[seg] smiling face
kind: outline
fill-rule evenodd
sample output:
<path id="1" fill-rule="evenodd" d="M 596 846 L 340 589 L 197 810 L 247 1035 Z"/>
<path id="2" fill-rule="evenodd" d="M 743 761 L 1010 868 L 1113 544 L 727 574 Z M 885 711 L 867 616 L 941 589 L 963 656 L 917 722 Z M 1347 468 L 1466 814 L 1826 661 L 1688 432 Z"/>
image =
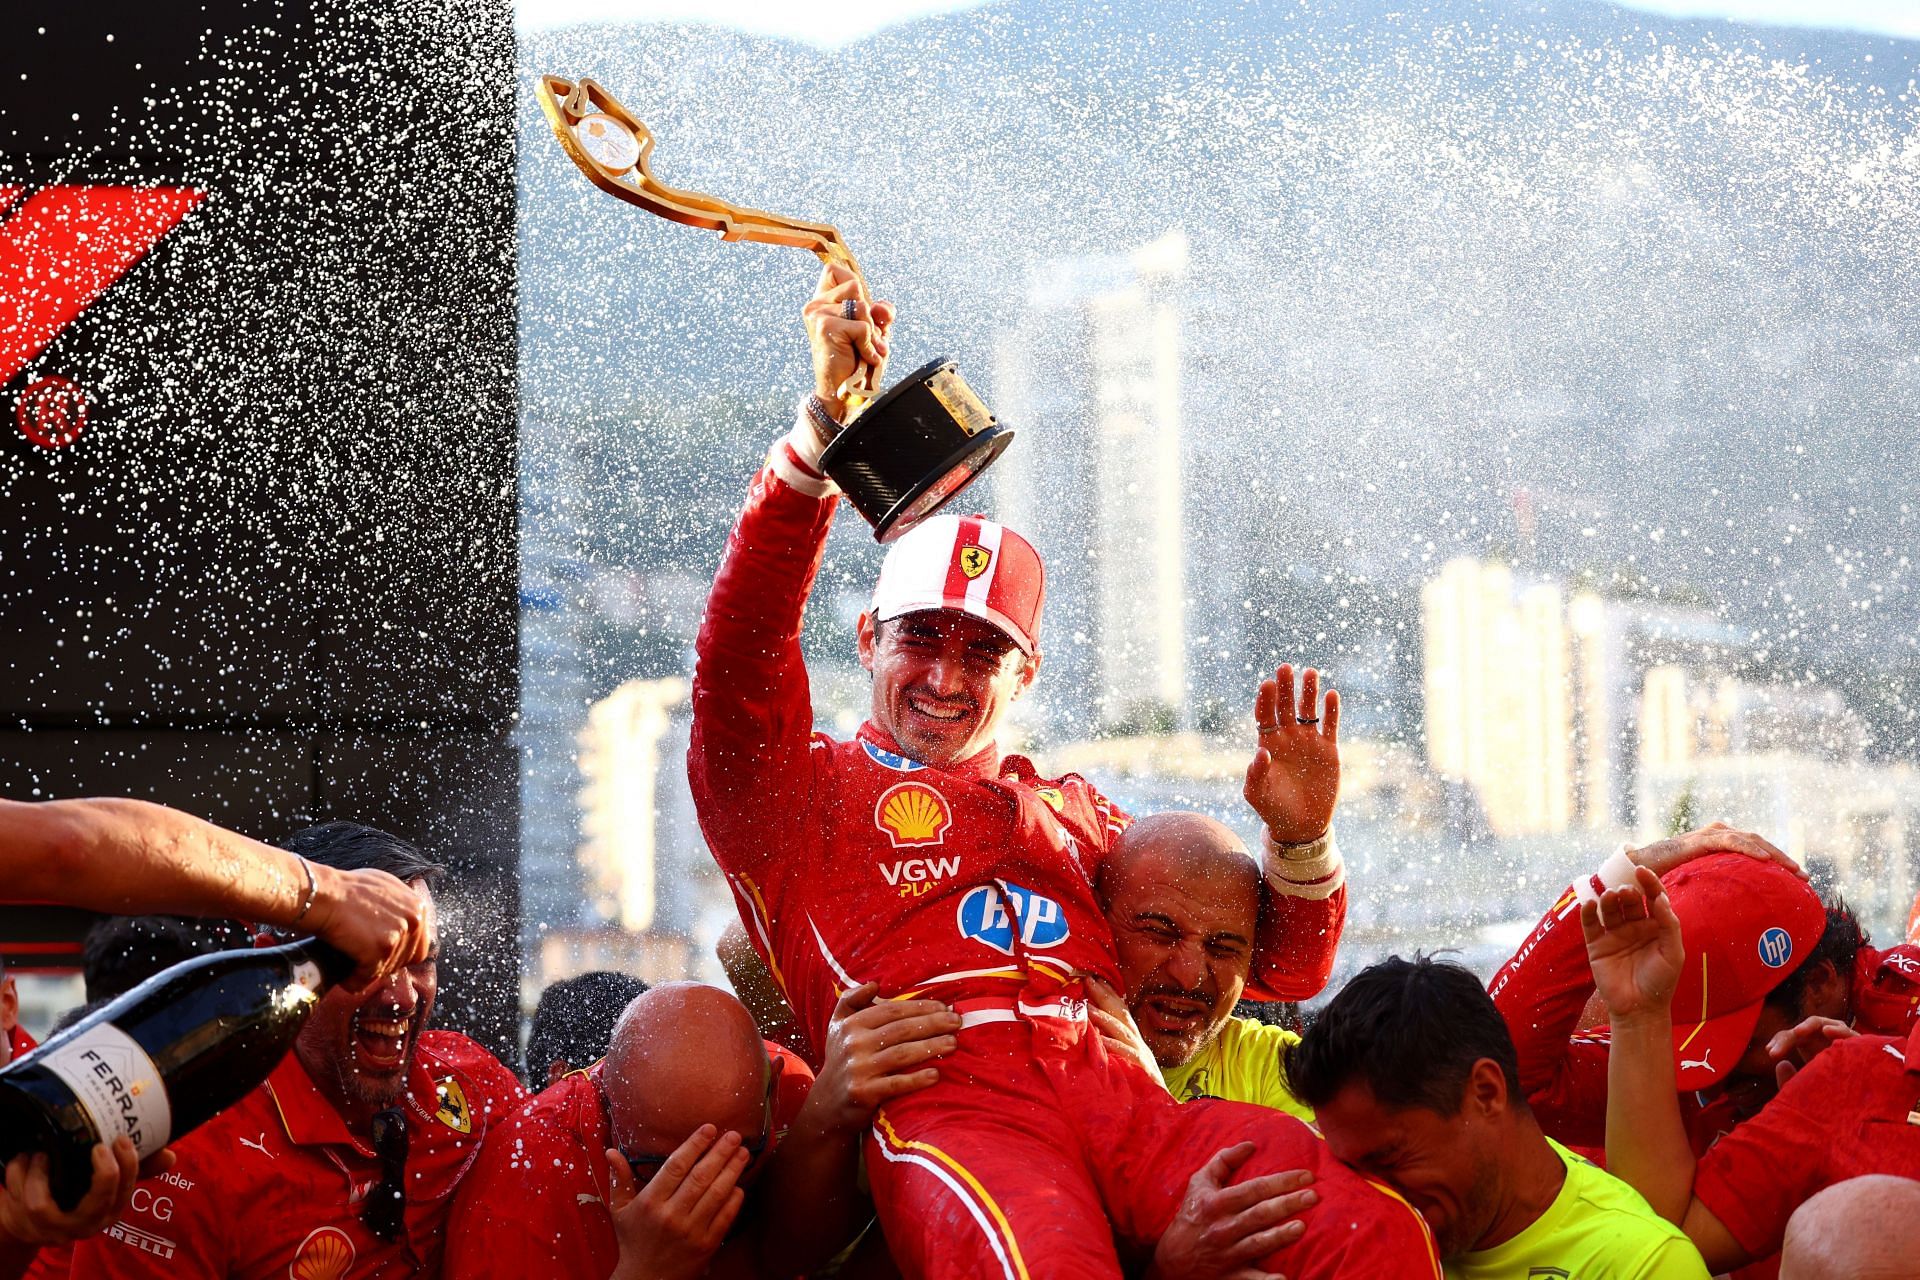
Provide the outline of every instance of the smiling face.
<path id="1" fill-rule="evenodd" d="M 1102 899 L 1115 939 L 1130 1012 L 1162 1068 L 1183 1066 L 1211 1042 L 1230 1016 L 1247 983 L 1259 906 L 1257 870 L 1236 834 L 1199 814 L 1163 814 L 1141 819 L 1127 831 L 1101 872 Z"/>
<path id="2" fill-rule="evenodd" d="M 1475 1091 L 1492 1096 L 1486 1070 L 1499 1075 L 1498 1065 L 1485 1058 L 1476 1065 L 1466 1101 L 1452 1117 L 1420 1106 L 1390 1107 L 1379 1101 L 1364 1081 L 1346 1084 L 1330 1102 L 1316 1109 L 1316 1122 L 1336 1158 L 1362 1173 L 1392 1186 L 1420 1213 L 1434 1233 L 1443 1259 L 1454 1259 L 1470 1251 L 1492 1230 L 1499 1213 L 1501 1182 L 1497 1120 L 1475 1099 Z M 1504 1100 L 1504 1082 L 1497 1091 Z"/>
<path id="3" fill-rule="evenodd" d="M 364 1120 L 402 1095 L 419 1037 L 429 1017 L 437 990 L 437 916 L 432 895 L 423 879 L 410 884 L 426 904 L 429 934 L 435 939 L 429 959 L 399 971 L 385 983 L 358 995 L 336 985 L 322 997 L 295 1041 L 295 1054 L 314 1083 L 349 1120 Z"/>
<path id="4" fill-rule="evenodd" d="M 982 619 L 951 610 L 929 610 L 907 614 L 876 625 L 868 614 L 859 621 L 859 657 L 873 679 L 872 718 L 911 759 L 945 767 L 977 754 L 994 744 L 1007 707 L 1031 684 L 1038 670 L 1039 656 L 1028 658 L 1008 636 Z"/>

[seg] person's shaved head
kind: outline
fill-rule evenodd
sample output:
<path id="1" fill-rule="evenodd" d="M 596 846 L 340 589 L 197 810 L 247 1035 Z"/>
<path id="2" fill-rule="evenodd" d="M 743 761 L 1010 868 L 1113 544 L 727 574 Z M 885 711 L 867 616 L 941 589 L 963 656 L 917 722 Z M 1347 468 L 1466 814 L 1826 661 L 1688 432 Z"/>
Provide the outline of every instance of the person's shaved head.
<path id="1" fill-rule="evenodd" d="M 1172 1068 L 1189 1061 L 1217 1035 L 1240 997 L 1248 977 L 1260 905 L 1260 880 L 1257 864 L 1238 835 L 1219 821 L 1195 812 L 1170 812 L 1139 818 L 1124 832 L 1100 867 L 1100 898 L 1115 936 L 1130 1011 L 1161 1067 Z"/>
<path id="2" fill-rule="evenodd" d="M 736 997 L 721 989 L 695 982 L 658 985 L 632 1000 L 617 1023 L 603 1069 L 603 1085 L 609 1103 L 614 1141 L 632 1155 L 668 1155 L 700 1125 L 710 1123 L 723 1133 L 731 1129 L 750 1143 L 764 1135 L 771 1064 L 752 1015 Z"/>
<path id="3" fill-rule="evenodd" d="M 1916 1259 L 1920 1259 L 1920 1180 L 1873 1174 L 1832 1185 L 1804 1202 L 1790 1217 L 1782 1247 L 1780 1280 L 1908 1280 L 1916 1274 Z"/>

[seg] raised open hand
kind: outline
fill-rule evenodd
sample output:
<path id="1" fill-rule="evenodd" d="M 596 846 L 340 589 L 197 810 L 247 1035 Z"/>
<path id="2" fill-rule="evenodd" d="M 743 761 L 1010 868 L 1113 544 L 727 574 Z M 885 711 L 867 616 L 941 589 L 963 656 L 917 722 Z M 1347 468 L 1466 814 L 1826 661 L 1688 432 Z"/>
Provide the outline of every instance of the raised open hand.
<path id="1" fill-rule="evenodd" d="M 1282 663 L 1274 677 L 1261 682 L 1255 703 L 1257 747 L 1247 772 L 1243 794 L 1278 844 L 1300 844 L 1315 840 L 1328 830 L 1337 800 L 1340 774 L 1337 740 L 1340 703 L 1338 692 L 1328 688 L 1323 711 L 1319 705 L 1319 673 L 1309 666 L 1301 674 L 1297 701 L 1293 666 Z"/>
<path id="2" fill-rule="evenodd" d="M 1642 1015 L 1670 1016 L 1672 998 L 1682 971 L 1684 955 L 1680 923 L 1656 874 L 1646 867 L 1636 867 L 1634 884 L 1612 889 L 1581 905 L 1580 916 L 1595 984 L 1615 1025 Z"/>

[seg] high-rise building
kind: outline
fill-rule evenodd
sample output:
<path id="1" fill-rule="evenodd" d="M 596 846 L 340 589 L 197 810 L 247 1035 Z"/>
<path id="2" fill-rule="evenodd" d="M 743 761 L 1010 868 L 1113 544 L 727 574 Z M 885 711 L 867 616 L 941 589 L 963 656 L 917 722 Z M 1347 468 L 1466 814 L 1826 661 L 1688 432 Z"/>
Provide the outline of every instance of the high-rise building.
<path id="1" fill-rule="evenodd" d="M 1580 825 L 1595 830 L 1617 830 L 1637 823 L 1638 774 L 1649 760 L 1665 760 L 1681 749 L 1677 736 L 1690 686 L 1717 679 L 1745 663 L 1751 647 L 1747 632 L 1700 607 L 1641 599 L 1613 599 L 1588 590 L 1574 593 L 1568 608 L 1574 679 L 1575 810 Z"/>
<path id="2" fill-rule="evenodd" d="M 1587 589 L 1566 596 L 1556 582 L 1523 580 L 1504 565 L 1463 558 L 1450 561 L 1422 589 L 1427 756 L 1437 772 L 1470 785 L 1496 835 L 1540 834 L 1577 828 L 1615 833 L 1646 824 L 1641 772 L 1683 762 L 1704 751 L 1764 749 L 1758 744 L 1819 739 L 1826 753 L 1859 748 L 1860 722 L 1832 698 L 1745 683 L 1733 676 L 1749 658 L 1748 634 L 1703 608 L 1654 600 L 1609 598 Z"/>
<path id="3" fill-rule="evenodd" d="M 1503 836 L 1565 831 L 1572 817 L 1573 799 L 1568 634 L 1561 590 L 1552 583 L 1518 584 L 1506 565 L 1461 558 L 1448 562 L 1422 590 L 1427 758 L 1438 773 L 1468 783 L 1477 793 L 1492 831 Z"/>
<path id="4" fill-rule="evenodd" d="M 579 793 L 581 839 L 577 851 L 593 909 L 602 920 L 634 933 L 654 928 L 659 887 L 659 808 L 665 748 L 673 722 L 672 712 L 685 704 L 689 687 L 684 679 L 629 680 L 589 708 L 586 727 L 578 734 L 580 774 L 584 784 Z"/>
<path id="5" fill-rule="evenodd" d="M 1182 349 L 1177 296 L 1187 271 L 1187 238 L 1176 230 L 1127 254 L 1055 260 L 1036 272 L 1023 310 L 996 344 L 993 403 L 1023 436 L 993 471 L 1000 517 L 1033 539 L 1050 569 L 1042 645 L 1050 669 L 1044 691 L 1060 690 L 1058 705 L 1041 704 L 1035 729 L 1072 738 L 1101 728 L 1170 729 L 1180 724 L 1187 699 L 1185 514 L 1182 478 Z M 1092 691 L 1093 722 L 1073 723 L 1066 708 L 1085 708 Z"/>

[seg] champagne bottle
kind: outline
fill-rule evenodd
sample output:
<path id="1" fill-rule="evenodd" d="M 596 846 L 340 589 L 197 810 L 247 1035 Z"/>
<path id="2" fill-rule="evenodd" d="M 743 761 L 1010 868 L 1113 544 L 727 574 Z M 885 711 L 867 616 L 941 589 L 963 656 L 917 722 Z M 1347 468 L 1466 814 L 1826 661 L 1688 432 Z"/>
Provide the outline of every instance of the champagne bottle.
<path id="1" fill-rule="evenodd" d="M 241 1098 L 263 1081 L 282 1060 L 325 987 L 349 975 L 355 966 L 347 956 L 314 937 L 273 947 L 222 952 L 193 958 L 147 979 L 0 1071 L 0 1163 L 22 1152 L 47 1152 L 55 1200 L 69 1209 L 84 1195 L 91 1182 L 91 1147 L 126 1133 L 143 1160 Z"/>

